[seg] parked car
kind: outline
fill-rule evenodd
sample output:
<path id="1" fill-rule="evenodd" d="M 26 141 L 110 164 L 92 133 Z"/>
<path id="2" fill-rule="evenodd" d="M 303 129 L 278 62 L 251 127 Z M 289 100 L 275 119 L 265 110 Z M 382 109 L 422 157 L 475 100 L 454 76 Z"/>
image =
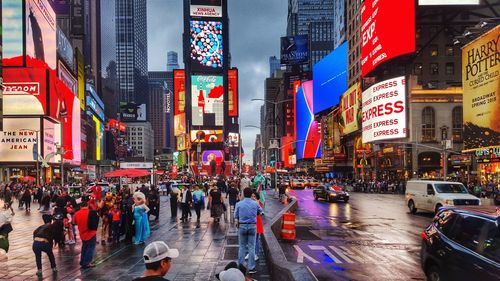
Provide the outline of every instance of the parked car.
<path id="1" fill-rule="evenodd" d="M 319 186 L 321 183 L 317 180 L 313 178 L 309 179 L 307 179 L 307 184 L 306 182 L 307 187 L 311 188 L 315 188 Z"/>
<path id="2" fill-rule="evenodd" d="M 456 206 L 465 205 L 469 206 L 474 205 L 480 205 L 480 199 L 470 194 L 464 185 L 458 182 L 433 181 L 417 180 L 411 180 L 407 182 L 406 193 L 406 203 L 411 213 L 414 214 L 419 210 L 423 211 L 436 212 L 443 206 Z"/>
<path id="3" fill-rule="evenodd" d="M 296 188 L 300 189 L 304 189 L 306 185 L 306 183 L 301 179 L 291 179 L 290 182 L 290 186 L 292 189 L 296 189 Z"/>
<path id="4" fill-rule="evenodd" d="M 330 202 L 333 202 L 344 201 L 346 204 L 349 200 L 349 193 L 345 191 L 342 190 L 342 188 L 336 185 L 321 185 L 319 186 L 313 190 L 313 195 L 315 200 L 323 199 Z"/>
<path id="5" fill-rule="evenodd" d="M 422 232 L 421 265 L 429 281 L 448 280 L 458 281 L 465 280 L 476 280 L 487 281 L 500 280 L 500 212 L 493 206 L 474 206 L 470 207 L 443 207 L 436 215 L 431 225 Z"/>

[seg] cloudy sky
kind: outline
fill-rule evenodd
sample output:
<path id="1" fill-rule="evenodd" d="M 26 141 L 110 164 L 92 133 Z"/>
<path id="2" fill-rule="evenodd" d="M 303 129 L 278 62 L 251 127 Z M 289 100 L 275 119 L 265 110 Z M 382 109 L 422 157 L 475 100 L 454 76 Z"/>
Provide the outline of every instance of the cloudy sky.
<path id="1" fill-rule="evenodd" d="M 264 98 L 264 80 L 269 74 L 269 57 L 274 55 L 279 56 L 279 37 L 284 36 L 286 32 L 287 0 L 228 0 L 228 12 L 230 20 L 230 48 L 232 59 L 232 66 L 239 68 L 240 111 L 241 125 L 260 125 L 260 107 L 263 102 L 251 102 L 251 98 Z M 183 19 L 182 0 L 148 0 L 148 57 L 149 71 L 166 71 L 167 52 L 172 50 L 179 53 L 179 62 L 182 68 L 182 41 Z M 259 130 L 251 128 L 242 128 L 242 135 L 245 154 L 245 161 L 251 161 L 255 137 Z"/>

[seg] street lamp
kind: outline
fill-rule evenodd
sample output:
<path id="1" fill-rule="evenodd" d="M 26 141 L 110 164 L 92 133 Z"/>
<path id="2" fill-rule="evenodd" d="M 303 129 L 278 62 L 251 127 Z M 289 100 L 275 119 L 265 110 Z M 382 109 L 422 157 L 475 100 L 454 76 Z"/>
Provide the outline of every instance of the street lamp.
<path id="1" fill-rule="evenodd" d="M 20 129 L 20 131 L 36 132 L 36 141 L 33 148 L 33 154 L 35 158 L 36 162 L 36 185 L 38 186 L 40 183 L 39 161 L 39 147 L 38 149 L 39 141 L 39 136 L 40 130 L 26 129 Z"/>

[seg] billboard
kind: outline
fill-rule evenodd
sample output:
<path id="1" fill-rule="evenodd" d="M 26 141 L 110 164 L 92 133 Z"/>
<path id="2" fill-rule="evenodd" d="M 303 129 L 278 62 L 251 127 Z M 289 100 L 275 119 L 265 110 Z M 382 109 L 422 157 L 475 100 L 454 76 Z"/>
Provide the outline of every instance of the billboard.
<path id="1" fill-rule="evenodd" d="M 342 95 L 340 105 L 341 114 L 340 121 L 341 128 L 340 126 L 341 134 L 344 135 L 349 134 L 356 131 L 360 128 L 361 124 L 361 104 L 362 94 L 361 87 L 360 83 L 357 83 L 351 87 Z"/>
<path id="2" fill-rule="evenodd" d="M 190 0 L 190 16 L 193 17 L 222 17 L 222 0 Z"/>
<path id="3" fill-rule="evenodd" d="M 480 4 L 480 0 L 419 0 L 418 3 L 420 5 L 478 5 Z"/>
<path id="4" fill-rule="evenodd" d="M 192 20 L 190 22 L 190 32 L 189 36 L 190 46 L 190 63 L 192 71 L 204 71 L 221 70 L 223 66 L 223 38 L 222 31 L 223 27 L 222 22 L 216 21 Z"/>
<path id="5" fill-rule="evenodd" d="M 82 53 L 78 50 L 76 50 L 77 71 L 78 91 L 78 97 L 80 101 L 80 105 L 82 110 L 85 110 L 85 81 L 84 62 L 84 58 Z"/>
<path id="6" fill-rule="evenodd" d="M 174 115 L 174 136 L 179 136 L 186 133 L 186 113 L 181 113 Z"/>
<path id="7" fill-rule="evenodd" d="M 64 65 L 60 60 L 58 63 L 58 76 L 61 81 L 69 88 L 70 88 L 72 92 L 76 95 L 78 91 L 78 82 L 76 78 L 73 75 Z"/>
<path id="8" fill-rule="evenodd" d="M 192 119 L 192 126 L 224 126 L 224 99 L 223 76 L 209 76 L 193 75 L 191 78 L 191 83 L 192 89 L 191 93 Z"/>
<path id="9" fill-rule="evenodd" d="M 48 160 L 49 163 L 60 163 L 60 156 L 56 155 L 57 149 L 56 144 L 60 144 L 61 140 L 61 136 L 60 133 L 61 127 L 59 123 L 55 123 L 48 119 L 43 119 L 43 157 L 46 158 L 49 154 L 53 155 Z"/>
<path id="10" fill-rule="evenodd" d="M 373 0 L 365 0 L 361 7 L 361 30 L 362 38 L 361 53 L 362 59 L 361 64 L 362 76 L 364 77 L 376 67 L 382 63 L 395 57 L 415 51 L 415 2 L 412 0 L 387 0 L 383 1 Z"/>
<path id="11" fill-rule="evenodd" d="M 74 70 L 74 53 L 73 48 L 70 41 L 68 39 L 62 30 L 58 27 L 57 28 L 57 52 L 63 61 L 69 66 L 71 70 Z"/>
<path id="12" fill-rule="evenodd" d="M 2 22 L 1 30 L 2 34 L 2 58 L 8 58 L 19 57 L 23 56 L 24 50 L 24 46 L 23 42 L 24 34 L 23 5 L 23 1 L 15 0 L 1 0 Z M 4 64 L 4 66 L 22 66 L 22 63 L 16 64 Z M 14 61 L 6 61 L 11 63 Z"/>
<path id="13" fill-rule="evenodd" d="M 146 105 L 144 104 L 139 104 L 123 102 L 120 102 L 120 111 L 121 121 L 126 122 L 146 121 Z"/>
<path id="14" fill-rule="evenodd" d="M 314 103 L 313 109 L 315 114 L 336 105 L 339 103 L 340 96 L 347 90 L 347 66 L 348 46 L 347 42 L 345 42 L 327 56 L 313 66 Z"/>
<path id="15" fill-rule="evenodd" d="M 41 148 L 42 144 L 40 136 L 38 134 L 38 140 L 36 131 L 40 131 L 40 118 L 3 118 L 3 130 L 0 135 L 0 158 L 4 162 L 22 162 L 35 161 L 36 151 L 41 152 Z M 36 149 L 33 148 L 37 145 Z"/>
<path id="16" fill-rule="evenodd" d="M 185 111 L 185 100 L 186 102 L 185 95 L 185 72 L 186 71 L 177 69 L 173 71 L 174 95 L 174 114 L 176 115 Z"/>
<path id="17" fill-rule="evenodd" d="M 57 49 L 56 30 L 56 15 L 51 5 L 48 0 L 26 0 L 25 12 L 26 30 L 26 55 L 46 62 L 49 67 L 56 70 L 56 53 Z"/>
<path id="18" fill-rule="evenodd" d="M 223 142 L 224 139 L 222 130 L 192 130 L 190 133 L 192 143 L 196 142 L 209 143 L 218 143 Z"/>
<path id="19" fill-rule="evenodd" d="M 375 84 L 362 93 L 362 139 L 363 143 L 368 143 L 381 140 L 404 138 L 407 136 L 406 121 L 407 110 L 406 103 L 406 93 L 405 76 L 395 78 L 386 80 Z"/>
<path id="20" fill-rule="evenodd" d="M 281 50 L 280 52 L 281 56 L 280 63 L 290 65 L 302 64 L 307 63 L 309 59 L 309 55 L 308 36 L 306 35 L 298 35 L 294 36 L 289 36 L 281 37 Z"/>
<path id="21" fill-rule="evenodd" d="M 201 157 L 203 165 L 210 165 L 210 162 L 213 160 L 217 161 L 215 162 L 217 163 L 221 163 L 224 159 L 224 155 L 223 151 L 219 150 L 204 150 Z"/>
<path id="22" fill-rule="evenodd" d="M 47 109 L 47 70 L 42 68 L 3 68 L 3 105 L 4 103 L 3 112 L 4 115 L 41 115 L 48 114 Z"/>
<path id="23" fill-rule="evenodd" d="M 314 113 L 312 112 L 313 100 L 313 81 L 307 81 L 302 83 L 297 92 L 295 97 L 296 127 L 296 153 L 298 159 L 309 159 L 321 157 L 321 138 L 319 130 L 319 122 L 314 120 Z"/>
<path id="24" fill-rule="evenodd" d="M 240 142 L 239 133 L 231 132 L 228 133 L 228 138 L 227 142 L 229 147 L 239 147 Z"/>
<path id="25" fill-rule="evenodd" d="M 464 141 L 464 151 L 470 151 L 485 148 L 500 147 L 500 79 L 498 74 L 500 71 L 500 63 L 499 59 L 500 43 L 499 44 L 500 25 L 496 27 L 462 48 L 462 54 L 463 107 Z"/>
<path id="26" fill-rule="evenodd" d="M 231 117 L 237 117 L 238 115 L 238 69 L 234 68 L 228 70 L 228 115 Z"/>

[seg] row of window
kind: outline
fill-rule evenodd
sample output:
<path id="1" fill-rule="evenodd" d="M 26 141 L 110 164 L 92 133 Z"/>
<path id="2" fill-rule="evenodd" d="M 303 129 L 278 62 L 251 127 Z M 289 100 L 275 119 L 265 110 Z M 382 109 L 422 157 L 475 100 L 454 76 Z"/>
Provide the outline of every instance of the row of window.
<path id="1" fill-rule="evenodd" d="M 437 141 L 436 136 L 436 122 L 435 111 L 433 107 L 427 106 L 422 111 L 422 116 L 421 141 L 426 142 L 430 142 Z M 460 142 L 462 141 L 463 117 L 463 109 L 460 105 L 452 109 L 452 126 L 451 131 L 452 135 L 451 138 L 453 141 Z M 445 140 L 449 139 L 447 130 L 441 130 L 441 140 Z"/>
<path id="2" fill-rule="evenodd" d="M 455 65 L 453 62 L 449 62 L 445 64 L 445 74 L 448 75 L 454 75 L 455 73 Z M 430 63 L 429 66 L 429 74 L 432 75 L 438 75 L 440 71 L 439 68 L 439 63 Z M 413 69 L 413 74 L 418 75 L 422 75 L 423 73 L 423 64 L 421 63 L 415 63 Z"/>

